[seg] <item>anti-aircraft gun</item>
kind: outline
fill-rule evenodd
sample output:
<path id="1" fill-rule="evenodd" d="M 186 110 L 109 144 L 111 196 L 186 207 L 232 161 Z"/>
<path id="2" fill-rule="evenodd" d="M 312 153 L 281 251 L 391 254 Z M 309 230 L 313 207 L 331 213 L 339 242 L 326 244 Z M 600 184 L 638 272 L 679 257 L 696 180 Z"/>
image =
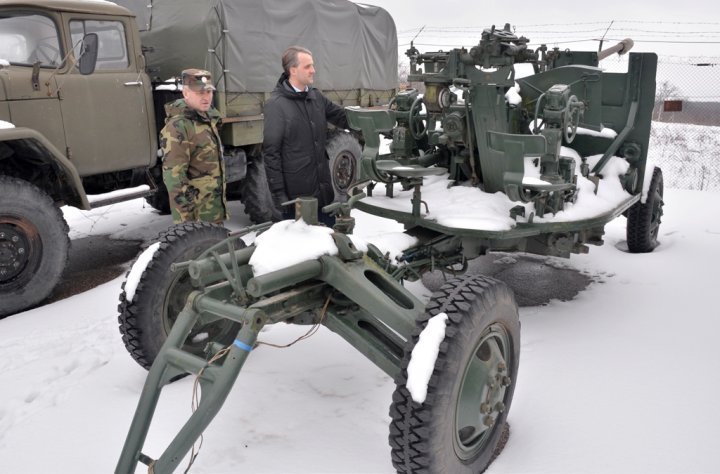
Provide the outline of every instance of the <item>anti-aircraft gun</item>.
<path id="1" fill-rule="evenodd" d="M 487 28 L 477 46 L 422 54 L 412 44 L 407 53 L 412 67 L 407 81 L 423 83 L 424 95 L 414 88 L 400 92 L 388 108 L 347 108 L 352 127 L 363 131 L 365 142 L 361 169 L 369 197 L 358 203 L 358 209 L 404 222 L 408 232 L 424 240 L 455 239 L 457 259 L 471 258 L 491 250 L 515 250 L 563 257 L 588 251 L 587 244 L 602 244 L 603 224 L 624 213 L 628 218 L 628 247 L 631 252 L 649 252 L 655 247 L 662 209 L 662 173 L 646 163 L 655 86 L 656 55 L 650 53 L 630 54 L 627 73 L 608 73 L 599 68 L 599 59 L 614 51 L 623 54 L 631 47 L 631 40 L 599 53 L 528 47 L 529 39 L 515 35 L 507 24 L 503 29 Z M 423 199 L 425 189 L 449 184 L 475 188 L 449 206 L 441 199 Z M 480 203 L 497 192 L 505 196 L 492 224 L 476 213 L 472 203 Z M 381 136 L 391 140 L 388 153 L 381 153 Z M 372 197 L 378 183 L 385 184 L 385 196 Z M 533 70 L 522 78 L 515 72 L 519 65 Z M 603 200 L 613 187 L 616 192 L 599 207 L 592 201 Z"/>
<path id="2" fill-rule="evenodd" d="M 220 409 L 265 324 L 280 323 L 323 325 L 338 334 L 395 380 L 397 386 L 390 409 L 392 463 L 398 472 L 480 473 L 490 464 L 503 437 L 518 370 L 520 325 L 514 296 L 502 282 L 469 273 L 449 281 L 424 304 L 401 284 L 432 269 L 462 274 L 468 259 L 493 250 L 518 251 L 565 257 L 602 243 L 604 224 L 623 214 L 628 217 L 628 247 L 631 252 L 647 252 L 655 248 L 662 211 L 662 173 L 647 162 L 651 110 L 654 100 L 656 55 L 631 53 L 627 73 L 607 73 L 597 66 L 604 53 L 529 49 L 527 39 L 513 34 L 509 27 L 486 30 L 476 48 L 422 54 L 411 46 L 411 81 L 424 83 L 424 95 L 413 89 L 398 94 L 387 108 L 346 108 L 351 125 L 362 132 L 366 143 L 361 161 L 361 181 L 353 185 L 352 198 L 324 209 L 338 214 L 334 232 L 317 225 L 317 201 L 300 198 L 294 202 L 298 217 L 331 243 L 328 251 L 265 273 L 252 263 L 275 226 L 288 226 L 288 221 L 251 227 L 230 235 L 221 226 L 193 223 L 171 228 L 133 264 L 120 297 L 120 328 L 126 347 L 136 361 L 150 372 L 115 472 L 132 473 L 140 461 L 157 473 L 172 472 Z M 188 373 L 195 374 L 203 395 L 195 412 L 161 455 L 153 459 L 143 448 L 162 387 Z M 353 238 L 353 207 L 401 222 L 418 243 L 394 259 L 370 243 L 365 250 Z M 446 327 L 426 386 L 427 398 L 418 395 L 409 382 L 417 348 L 438 317 Z M 514 67 L 527 64 L 534 73 L 520 78 Z M 390 139 L 389 152 L 381 151 L 381 136 Z M 260 233 L 253 243 L 246 246 L 243 236 Z M 294 247 L 293 241 L 274 246 L 274 251 Z M 384 195 L 375 191 L 379 184 L 386 186 Z"/>

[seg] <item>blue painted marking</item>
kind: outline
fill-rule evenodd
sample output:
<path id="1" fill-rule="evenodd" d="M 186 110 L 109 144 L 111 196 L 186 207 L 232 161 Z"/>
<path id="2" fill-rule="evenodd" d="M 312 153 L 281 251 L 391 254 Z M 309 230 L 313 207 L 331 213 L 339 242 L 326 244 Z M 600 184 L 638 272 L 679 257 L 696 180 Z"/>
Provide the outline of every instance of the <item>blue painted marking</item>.
<path id="1" fill-rule="evenodd" d="M 241 341 L 236 339 L 234 342 L 234 345 L 245 351 L 249 352 L 252 350 L 252 346 L 249 345 Z"/>

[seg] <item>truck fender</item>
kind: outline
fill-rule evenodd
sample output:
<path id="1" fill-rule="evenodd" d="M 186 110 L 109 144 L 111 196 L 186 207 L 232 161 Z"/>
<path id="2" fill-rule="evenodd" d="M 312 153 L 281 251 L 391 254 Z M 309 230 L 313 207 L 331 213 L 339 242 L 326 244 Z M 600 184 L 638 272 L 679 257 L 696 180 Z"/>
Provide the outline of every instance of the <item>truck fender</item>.
<path id="1" fill-rule="evenodd" d="M 22 150 L 22 157 L 34 158 L 52 166 L 61 182 L 61 187 L 56 192 L 50 193 L 54 200 L 61 201 L 84 210 L 90 210 L 90 204 L 83 187 L 81 179 L 76 169 L 69 159 L 60 152 L 49 140 L 36 130 L 24 127 L 0 129 L 0 141 L 14 150 Z"/>

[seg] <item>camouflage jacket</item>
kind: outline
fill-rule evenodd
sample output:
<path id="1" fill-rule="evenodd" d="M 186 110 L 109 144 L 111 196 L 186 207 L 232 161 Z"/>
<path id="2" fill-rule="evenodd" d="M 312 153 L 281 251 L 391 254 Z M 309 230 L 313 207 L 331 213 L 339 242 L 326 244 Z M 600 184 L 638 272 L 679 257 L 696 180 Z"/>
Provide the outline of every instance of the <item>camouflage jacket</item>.
<path id="1" fill-rule="evenodd" d="M 218 111 L 212 107 L 206 114 L 201 114 L 187 106 L 183 98 L 165 105 L 167 116 L 165 125 L 160 134 L 160 142 L 163 152 L 163 180 L 167 188 L 174 222 L 199 221 L 220 222 L 228 217 L 225 193 L 225 173 L 220 136 L 217 128 L 220 117 Z"/>

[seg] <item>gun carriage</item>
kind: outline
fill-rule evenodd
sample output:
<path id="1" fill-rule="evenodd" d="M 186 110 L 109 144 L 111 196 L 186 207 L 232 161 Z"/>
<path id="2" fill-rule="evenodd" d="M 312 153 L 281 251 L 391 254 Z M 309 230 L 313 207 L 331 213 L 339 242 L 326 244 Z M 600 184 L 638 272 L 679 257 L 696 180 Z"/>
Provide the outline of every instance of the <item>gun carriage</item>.
<path id="1" fill-rule="evenodd" d="M 603 225 L 622 214 L 628 217 L 628 247 L 631 252 L 649 252 L 655 247 L 662 211 L 662 173 L 647 161 L 651 111 L 654 103 L 656 56 L 650 53 L 630 54 L 627 73 L 607 73 L 597 65 L 607 52 L 578 52 L 528 48 L 529 39 L 516 36 L 508 27 L 487 29 L 477 47 L 425 54 L 410 47 L 411 81 L 424 84 L 424 94 L 414 89 L 400 92 L 387 107 L 346 108 L 352 128 L 362 131 L 365 143 L 360 166 L 361 177 L 348 200 L 325 209 L 338 215 L 334 230 L 317 225 L 317 203 L 311 199 L 296 199 L 297 220 L 254 226 L 230 235 L 221 227 L 208 224 L 187 224 L 167 230 L 138 271 L 137 284 L 129 276 L 120 298 L 120 326 L 126 346 L 136 361 L 150 371 L 116 471 L 133 472 L 140 461 L 157 473 L 173 472 L 221 407 L 264 326 L 279 322 L 324 326 L 339 335 L 395 380 L 389 439 L 393 466 L 400 472 L 482 472 L 501 446 L 519 367 L 520 327 L 515 299 L 504 283 L 479 275 L 462 275 L 451 280 L 424 303 L 401 284 L 434 269 L 461 275 L 468 260 L 492 250 L 517 251 L 565 257 L 602 243 Z M 194 374 L 203 394 L 197 408 L 164 452 L 156 459 L 142 451 L 162 387 L 188 373 Z M 376 246 L 353 239 L 353 208 L 399 221 L 417 242 L 395 259 Z M 267 251 L 270 234 L 285 232 L 298 225 L 328 244 L 319 253 L 270 271 L 259 271 L 260 251 Z M 414 362 L 424 350 L 437 351 L 427 379 L 420 382 L 427 396 L 415 390 Z M 439 325 L 443 329 L 435 347 L 421 341 Z M 518 65 L 529 65 L 531 73 L 520 78 L 515 72 Z M 628 41 L 609 52 L 627 52 Z M 242 238 L 259 234 L 249 246 Z"/>

